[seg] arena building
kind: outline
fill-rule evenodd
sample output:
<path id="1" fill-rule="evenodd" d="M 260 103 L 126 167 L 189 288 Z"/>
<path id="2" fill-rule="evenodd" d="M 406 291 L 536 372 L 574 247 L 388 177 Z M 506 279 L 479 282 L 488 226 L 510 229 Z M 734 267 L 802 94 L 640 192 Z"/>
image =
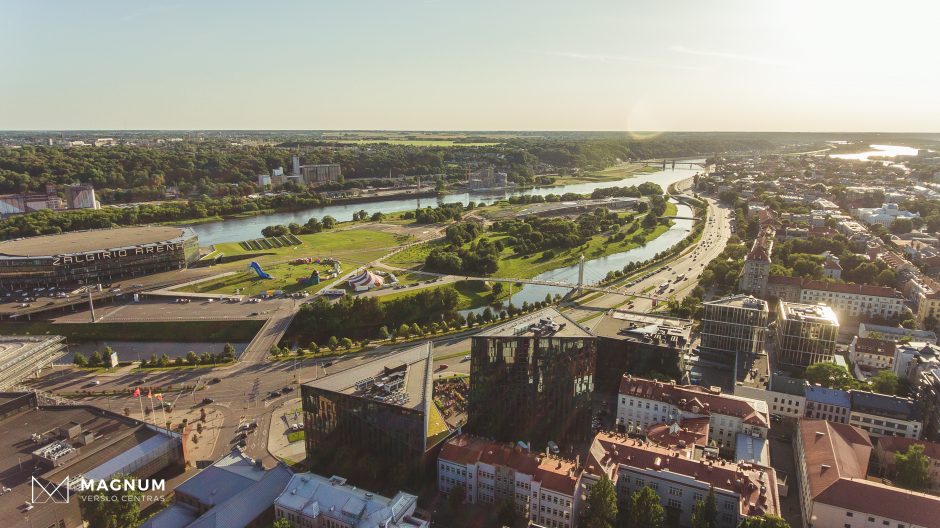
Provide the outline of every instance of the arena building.
<path id="1" fill-rule="evenodd" d="M 47 235 L 0 242 L 0 290 L 15 290 L 35 288 L 68 288 L 88 284 L 110 283 L 118 280 L 184 268 L 198 258 L 198 238 L 190 228 L 166 226 L 137 226 Z"/>

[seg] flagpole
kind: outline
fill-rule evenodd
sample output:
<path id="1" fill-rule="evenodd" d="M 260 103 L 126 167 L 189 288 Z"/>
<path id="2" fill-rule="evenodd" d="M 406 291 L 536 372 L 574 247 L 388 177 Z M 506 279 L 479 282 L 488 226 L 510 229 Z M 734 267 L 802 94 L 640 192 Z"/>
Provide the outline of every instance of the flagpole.
<path id="1" fill-rule="evenodd" d="M 168 431 L 169 431 L 169 427 L 167 424 L 165 409 L 165 404 L 164 404 L 162 395 L 161 393 L 158 397 L 158 398 L 161 404 L 161 410 L 163 419 L 163 423 L 162 426 Z"/>
<path id="2" fill-rule="evenodd" d="M 136 396 L 139 401 L 141 413 L 141 421 L 142 421 L 146 422 L 145 417 L 144 411 L 142 403 L 142 395 L 140 391 L 139 387 L 138 387 L 135 392 Z"/>
<path id="3" fill-rule="evenodd" d="M 153 402 L 152 391 L 148 391 L 148 398 L 150 401 L 151 409 L 155 427 L 157 426 L 156 421 L 155 410 L 153 406 Z"/>

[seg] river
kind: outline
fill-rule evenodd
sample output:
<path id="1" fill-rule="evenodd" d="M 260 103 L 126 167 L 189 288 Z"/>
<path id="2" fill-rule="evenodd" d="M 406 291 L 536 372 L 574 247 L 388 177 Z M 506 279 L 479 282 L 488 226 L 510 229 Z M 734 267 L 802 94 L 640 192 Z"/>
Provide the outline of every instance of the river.
<path id="1" fill-rule="evenodd" d="M 593 283 L 605 278 L 608 272 L 620 270 L 629 263 L 646 261 L 663 251 L 668 249 L 690 234 L 694 221 L 678 218 L 667 231 L 647 244 L 627 251 L 585 261 L 585 283 Z M 530 303 L 543 301 L 546 295 L 565 294 L 569 289 L 558 287 L 528 284 L 519 289 L 514 287 L 510 301 L 517 306 L 521 306 L 524 301 Z M 548 271 L 536 276 L 536 280 L 557 281 L 577 283 L 579 265 L 573 265 Z M 692 217 L 691 207 L 677 203 L 677 216 Z M 480 314 L 486 307 L 460 311 L 462 315 L 472 312 Z"/>
<path id="2" fill-rule="evenodd" d="M 909 156 L 915 156 L 919 153 L 917 149 L 905 146 L 871 144 L 870 147 L 874 150 L 857 153 L 847 154 L 834 154 L 830 155 L 831 158 L 853 160 L 869 161 L 871 157 L 886 157 Z"/>
<path id="3" fill-rule="evenodd" d="M 587 194 L 598 188 L 637 185 L 646 182 L 658 183 L 665 190 L 669 184 L 691 177 L 701 169 L 668 168 L 664 170 L 641 174 L 615 181 L 572 184 L 562 186 L 533 188 L 515 191 L 498 191 L 449 194 L 438 198 L 402 198 L 376 202 L 334 205 L 289 212 L 285 212 L 199 224 L 190 226 L 198 236 L 200 245 L 205 246 L 225 242 L 234 242 L 261 237 L 261 229 L 269 225 L 295 223 L 304 224 L 311 217 L 331 216 L 340 221 L 350 221 L 355 212 L 364 210 L 370 215 L 376 212 L 389 213 L 448 203 L 459 202 L 465 204 L 471 201 L 490 203 L 516 195 L 540 195 L 572 193 Z M 705 160 L 689 160 L 699 164 Z"/>

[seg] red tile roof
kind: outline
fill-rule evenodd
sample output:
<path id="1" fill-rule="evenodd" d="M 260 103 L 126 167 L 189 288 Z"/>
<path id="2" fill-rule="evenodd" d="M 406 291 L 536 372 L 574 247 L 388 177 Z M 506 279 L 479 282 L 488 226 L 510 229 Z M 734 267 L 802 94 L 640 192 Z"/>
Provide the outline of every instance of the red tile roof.
<path id="1" fill-rule="evenodd" d="M 641 469 L 667 472 L 692 478 L 714 488 L 738 494 L 741 516 L 758 515 L 765 513 L 779 514 L 776 475 L 774 469 L 750 463 L 738 464 L 732 462 L 696 460 L 692 458 L 692 450 L 676 450 L 656 446 L 646 442 L 611 433 L 599 433 L 593 440 L 585 465 L 585 471 L 594 475 L 606 474 L 615 481 L 619 465 Z"/>
<path id="2" fill-rule="evenodd" d="M 878 339 L 858 337 L 855 342 L 855 349 L 857 353 L 861 353 L 872 354 L 891 357 L 893 358 L 895 353 L 896 345 L 893 341 L 887 341 Z"/>
<path id="3" fill-rule="evenodd" d="M 698 445 L 707 446 L 709 437 L 709 417 L 683 419 L 673 425 L 661 424 L 653 425 L 647 429 L 647 438 L 652 442 L 657 445 L 675 448 L 683 448 L 687 446 Z"/>
<path id="4" fill-rule="evenodd" d="M 924 452 L 927 457 L 936 460 L 940 460 L 940 443 L 933 442 L 909 438 L 888 436 L 888 437 L 879 438 L 877 442 L 878 448 L 891 453 L 903 453 L 907 451 L 910 446 L 915 444 L 924 446 Z"/>
<path id="5" fill-rule="evenodd" d="M 936 522 L 940 517 L 940 498 L 909 491 L 866 480 L 872 445 L 866 433 L 853 426 L 818 420 L 805 419 L 800 421 L 799 429 L 810 494 L 814 501 L 844 509 L 866 513 L 902 522 L 925 526 L 936 526 Z"/>
<path id="6" fill-rule="evenodd" d="M 546 489 L 572 495 L 576 487 L 579 474 L 573 462 L 555 457 L 540 456 L 510 444 L 491 441 L 465 434 L 447 440 L 441 450 L 439 459 L 463 465 L 480 463 L 511 468 L 517 472 L 531 476 Z"/>
<path id="7" fill-rule="evenodd" d="M 619 393 L 636 397 L 668 403 L 687 412 L 708 416 L 713 413 L 741 418 L 743 422 L 764 427 L 769 427 L 769 418 L 766 413 L 758 410 L 748 401 L 744 399 L 712 392 L 707 388 L 691 385 L 685 386 L 633 377 L 629 375 L 624 375 L 621 382 Z"/>

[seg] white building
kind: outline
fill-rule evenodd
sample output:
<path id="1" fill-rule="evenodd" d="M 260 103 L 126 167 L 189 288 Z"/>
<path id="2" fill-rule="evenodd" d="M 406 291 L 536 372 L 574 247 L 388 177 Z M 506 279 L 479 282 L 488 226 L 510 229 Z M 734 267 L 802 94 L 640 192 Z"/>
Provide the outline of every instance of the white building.
<path id="1" fill-rule="evenodd" d="M 852 363 L 857 366 L 867 370 L 893 370 L 896 350 L 895 342 L 891 341 L 854 336 L 849 348 L 849 358 Z"/>
<path id="2" fill-rule="evenodd" d="M 857 214 L 859 219 L 869 224 L 879 224 L 888 227 L 897 219 L 912 219 L 920 215 L 906 211 L 900 209 L 897 203 L 885 203 L 879 208 L 861 208 L 857 209 Z"/>
<path id="3" fill-rule="evenodd" d="M 902 528 L 935 528 L 940 515 L 940 498 L 897 488 L 867 479 L 867 470 L 873 445 L 865 432 L 849 425 L 808 419 L 799 422 L 799 432 L 793 437 L 803 523 L 803 528 L 820 527 L 864 528 L 879 527 Z"/>
<path id="4" fill-rule="evenodd" d="M 894 289 L 887 287 L 847 283 L 839 283 L 816 280 L 803 280 L 801 285 L 800 302 L 806 304 L 824 304 L 832 308 L 841 319 L 846 317 L 857 318 L 864 316 L 871 317 L 891 318 L 899 316 L 904 310 L 904 299 L 901 293 Z"/>
<path id="5" fill-rule="evenodd" d="M 444 445 L 438 458 L 438 490 L 448 494 L 458 485 L 463 486 L 466 494 L 465 501 L 472 504 L 496 504 L 503 500 L 512 499 L 520 515 L 539 525 L 551 528 L 574 528 L 577 524 L 581 497 L 579 493 L 581 474 L 577 462 L 547 455 L 538 455 L 521 446 L 495 442 L 463 434 L 450 439 Z"/>
<path id="6" fill-rule="evenodd" d="M 750 463 L 735 463 L 703 458 L 701 449 L 693 446 L 677 447 L 665 447 L 615 434 L 599 433 L 590 446 L 584 470 L 584 493 L 588 493 L 590 488 L 604 474 L 614 482 L 618 497 L 622 500 L 646 486 L 656 491 L 668 515 L 676 514 L 679 526 L 690 526 L 692 511 L 696 502 L 704 499 L 710 489 L 714 489 L 718 511 L 717 526 L 724 528 L 735 528 L 744 517 L 766 514 L 778 515 L 780 510 L 775 472 L 772 468 Z"/>
<path id="7" fill-rule="evenodd" d="M 710 441 L 720 448 L 733 451 L 736 447 L 736 436 L 741 433 L 766 439 L 769 428 L 769 411 L 765 401 L 723 394 L 698 386 L 685 386 L 655 381 L 624 375 L 619 391 L 617 414 L 617 424 L 629 432 L 645 433 L 651 426 L 663 423 L 669 425 L 685 419 L 708 417 Z"/>
<path id="8" fill-rule="evenodd" d="M 805 389 L 807 384 L 805 380 L 781 375 L 772 375 L 767 388 L 761 388 L 751 387 L 739 384 L 735 388 L 735 396 L 765 401 L 770 413 L 793 418 L 800 418 L 804 416 L 806 404 Z"/>
<path id="9" fill-rule="evenodd" d="M 402 492 L 397 493 L 394 498 L 386 498 L 346 484 L 346 479 L 336 476 L 328 478 L 312 473 L 301 473 L 293 476 L 282 493 L 274 501 L 275 518 L 280 519 L 285 518 L 297 528 L 428 528 L 429 522 L 413 516 L 418 501 L 416 496 Z"/>

